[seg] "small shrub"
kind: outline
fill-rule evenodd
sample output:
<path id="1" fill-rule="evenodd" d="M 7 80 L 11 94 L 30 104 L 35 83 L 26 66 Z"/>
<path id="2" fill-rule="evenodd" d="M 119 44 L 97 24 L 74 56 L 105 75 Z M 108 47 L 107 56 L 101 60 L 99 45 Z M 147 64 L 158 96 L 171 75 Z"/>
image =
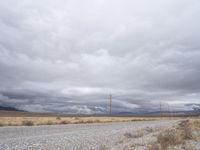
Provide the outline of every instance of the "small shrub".
<path id="1" fill-rule="evenodd" d="M 185 120 L 183 121 L 179 124 L 179 130 L 180 130 L 182 134 L 181 135 L 183 140 L 187 140 L 194 139 L 194 138 L 193 134 L 192 129 L 194 125 L 194 123 L 192 124 L 193 123 L 188 120 Z"/>
<path id="2" fill-rule="evenodd" d="M 196 150 L 196 146 L 193 144 L 189 142 L 187 142 L 183 147 L 184 150 Z"/>
<path id="3" fill-rule="evenodd" d="M 191 129 L 187 128 L 184 130 L 183 131 L 182 135 L 184 140 L 187 140 L 195 138 L 194 137 Z"/>
<path id="4" fill-rule="evenodd" d="M 123 135 L 127 138 L 133 138 L 133 135 L 130 133 L 127 132 Z"/>
<path id="5" fill-rule="evenodd" d="M 52 125 L 54 123 L 51 121 L 47 121 L 46 125 Z"/>
<path id="6" fill-rule="evenodd" d="M 153 128 L 149 127 L 146 127 L 145 130 L 147 133 L 150 133 L 154 131 Z"/>
<path id="7" fill-rule="evenodd" d="M 94 121 L 90 120 L 86 120 L 88 121 L 84 121 L 84 123 L 94 123 Z"/>
<path id="8" fill-rule="evenodd" d="M 101 121 L 97 119 L 95 120 L 94 121 L 94 122 L 99 123 Z"/>
<path id="9" fill-rule="evenodd" d="M 170 146 L 172 145 L 176 145 L 180 144 L 182 140 L 180 135 L 177 131 L 173 130 L 168 130 L 164 132 L 159 134 L 157 138 L 157 142 L 161 145 L 162 149 L 165 150 Z"/>
<path id="10" fill-rule="evenodd" d="M 145 131 L 139 130 L 133 133 L 128 133 L 128 132 L 124 134 L 125 137 L 130 138 L 139 138 L 145 135 L 147 133 Z"/>
<path id="11" fill-rule="evenodd" d="M 78 124 L 85 123 L 83 120 L 79 120 L 79 121 L 74 122 L 74 124 Z"/>
<path id="12" fill-rule="evenodd" d="M 194 127 L 199 128 L 200 128 L 200 120 L 195 120 L 193 123 Z"/>
<path id="13" fill-rule="evenodd" d="M 101 145 L 98 150 L 110 150 L 107 146 L 103 145 Z"/>
<path id="14" fill-rule="evenodd" d="M 33 126 L 34 125 L 33 121 L 28 120 L 24 120 L 23 122 L 22 120 L 22 125 L 27 126 Z"/>
<path id="15" fill-rule="evenodd" d="M 159 144 L 153 143 L 152 144 L 148 146 L 147 150 L 161 150 L 161 148 Z"/>
<path id="16" fill-rule="evenodd" d="M 1 122 L 0 124 L 0 127 L 4 126 Z"/>
<path id="17" fill-rule="evenodd" d="M 59 123 L 61 124 L 69 124 L 71 122 L 67 121 L 64 120 Z"/>
<path id="18" fill-rule="evenodd" d="M 58 116 L 57 118 L 56 116 L 56 120 L 61 120 L 61 117 Z"/>
<path id="19" fill-rule="evenodd" d="M 13 124 L 11 123 L 6 124 L 9 126 L 13 126 Z"/>
<path id="20" fill-rule="evenodd" d="M 81 119 L 78 117 L 73 118 L 76 120 L 77 120 Z"/>

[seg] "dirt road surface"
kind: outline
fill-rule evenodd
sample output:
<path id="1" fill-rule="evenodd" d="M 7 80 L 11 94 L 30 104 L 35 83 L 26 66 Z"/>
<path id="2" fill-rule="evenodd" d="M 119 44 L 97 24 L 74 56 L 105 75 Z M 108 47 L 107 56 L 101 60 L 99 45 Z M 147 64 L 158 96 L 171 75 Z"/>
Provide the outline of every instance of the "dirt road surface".
<path id="1" fill-rule="evenodd" d="M 101 150 L 106 148 L 104 147 L 110 147 L 114 144 L 118 137 L 122 135 L 127 132 L 140 129 L 146 127 L 162 126 L 167 125 L 171 125 L 177 121 L 161 120 L 163 121 L 149 121 L 127 122 L 120 122 L 104 123 L 82 124 L 55 125 L 33 126 L 29 127 L 25 126 L 1 127 L 0 128 L 0 149 L 3 150 Z"/>

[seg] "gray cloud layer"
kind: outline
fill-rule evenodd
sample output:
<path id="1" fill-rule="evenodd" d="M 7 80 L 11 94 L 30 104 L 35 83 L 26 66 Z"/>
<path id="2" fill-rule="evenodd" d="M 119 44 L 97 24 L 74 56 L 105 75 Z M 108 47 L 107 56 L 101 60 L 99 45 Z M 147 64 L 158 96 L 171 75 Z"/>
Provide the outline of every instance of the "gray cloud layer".
<path id="1" fill-rule="evenodd" d="M 164 106 L 168 105 L 175 110 L 192 109 L 186 104 L 195 103 L 200 103 L 200 41 L 200 23 L 199 19 L 200 11 L 200 2 L 197 0 L 170 0 L 166 1 L 154 0 L 149 1 L 145 0 L 127 0 L 123 1 L 113 0 L 88 0 L 84 1 L 78 0 L 45 0 L 41 1 L 25 0 L 8 0 L 0 2 L 0 104 L 14 106 L 23 109 L 33 111 L 61 111 L 77 113 L 98 113 L 107 111 L 108 99 L 108 95 L 111 91 L 113 95 L 114 111 L 118 112 L 122 111 L 157 110 L 161 100 Z"/>

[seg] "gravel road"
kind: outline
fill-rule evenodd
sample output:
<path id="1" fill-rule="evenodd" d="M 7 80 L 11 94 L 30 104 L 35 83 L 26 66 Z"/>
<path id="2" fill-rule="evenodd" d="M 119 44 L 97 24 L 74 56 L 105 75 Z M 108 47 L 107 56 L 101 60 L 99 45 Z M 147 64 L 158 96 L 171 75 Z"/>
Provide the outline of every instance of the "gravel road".
<path id="1" fill-rule="evenodd" d="M 83 124 L 79 124 L 57 125 L 33 126 L 29 127 L 20 126 L 16 127 L 0 127 L 0 150 L 94 150 L 103 149 L 104 145 L 111 147 L 113 143 L 118 137 L 118 136 L 122 135 L 126 132 L 136 130 L 144 127 L 148 127 L 166 125 L 174 123 L 176 121 L 168 121 L 151 121 L 129 122 L 119 122 L 105 123 Z"/>

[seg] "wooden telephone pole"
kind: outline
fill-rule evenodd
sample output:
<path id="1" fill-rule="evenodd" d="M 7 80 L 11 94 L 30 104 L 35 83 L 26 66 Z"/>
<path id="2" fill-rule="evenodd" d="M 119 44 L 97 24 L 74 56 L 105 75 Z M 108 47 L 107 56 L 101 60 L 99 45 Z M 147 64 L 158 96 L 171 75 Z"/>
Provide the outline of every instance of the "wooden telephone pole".
<path id="1" fill-rule="evenodd" d="M 110 93 L 109 97 L 110 95 L 110 116 L 112 113 L 112 95 Z"/>
<path id="2" fill-rule="evenodd" d="M 160 114 L 162 117 L 162 103 L 160 101 Z"/>

